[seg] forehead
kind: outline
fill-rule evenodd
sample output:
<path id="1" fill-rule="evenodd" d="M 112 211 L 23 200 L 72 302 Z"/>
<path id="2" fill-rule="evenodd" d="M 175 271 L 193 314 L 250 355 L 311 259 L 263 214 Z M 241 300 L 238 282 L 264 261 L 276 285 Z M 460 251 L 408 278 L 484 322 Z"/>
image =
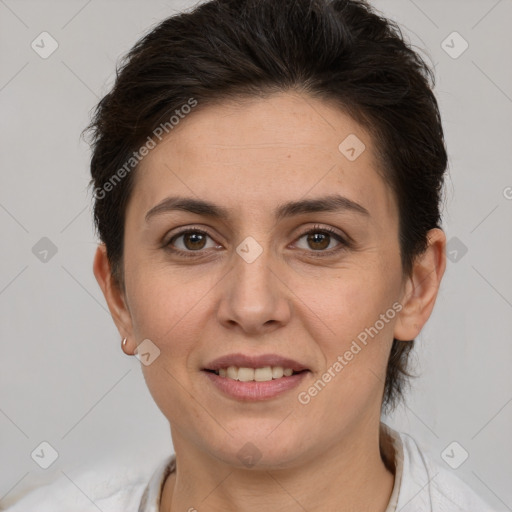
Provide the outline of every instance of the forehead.
<path id="1" fill-rule="evenodd" d="M 245 210 L 262 214 L 273 211 L 276 204 L 298 199 L 336 193 L 363 205 L 376 218 L 396 215 L 396 209 L 391 191 L 377 171 L 378 163 L 373 142 L 367 132 L 351 117 L 339 109 L 322 101 L 296 93 L 283 93 L 263 98 L 254 98 L 237 102 L 227 102 L 201 107 L 184 119 L 140 163 L 136 175 L 134 201 L 140 209 L 148 210 L 170 194 L 205 199 L 238 211 L 241 216 Z"/>

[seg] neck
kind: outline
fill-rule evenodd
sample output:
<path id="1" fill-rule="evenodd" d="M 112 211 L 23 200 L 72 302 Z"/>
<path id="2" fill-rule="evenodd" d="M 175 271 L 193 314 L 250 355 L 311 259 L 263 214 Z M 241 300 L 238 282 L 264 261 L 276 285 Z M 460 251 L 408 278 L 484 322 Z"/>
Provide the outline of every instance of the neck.
<path id="1" fill-rule="evenodd" d="M 390 459 L 389 443 L 377 428 L 372 431 L 368 431 L 364 437 L 359 433 L 356 439 L 345 439 L 324 453 L 317 453 L 306 460 L 286 469 L 246 469 L 234 468 L 212 457 L 205 457 L 204 452 L 197 452 L 178 435 L 173 435 L 177 464 L 176 470 L 165 481 L 159 512 L 190 511 L 206 509 L 212 512 L 233 512 L 241 510 L 248 512 L 267 510 L 270 505 L 273 511 L 294 512 L 335 510 L 342 512 L 357 510 L 371 510 L 375 512 L 385 512 L 390 498 L 394 482 L 392 463 L 385 463 L 381 455 L 381 449 Z"/>

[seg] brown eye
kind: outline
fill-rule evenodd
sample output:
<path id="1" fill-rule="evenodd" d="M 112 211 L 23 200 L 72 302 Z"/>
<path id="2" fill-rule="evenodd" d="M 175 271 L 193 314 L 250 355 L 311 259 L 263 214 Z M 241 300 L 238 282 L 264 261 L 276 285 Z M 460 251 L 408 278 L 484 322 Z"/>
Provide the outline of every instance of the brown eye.
<path id="1" fill-rule="evenodd" d="M 199 250 L 204 248 L 206 240 L 207 235 L 200 233 L 196 232 L 192 232 L 183 235 L 183 242 L 185 247 L 190 250 Z"/>
<path id="2" fill-rule="evenodd" d="M 328 248 L 330 241 L 331 235 L 324 233 L 317 232 L 315 233 L 307 235 L 307 241 L 311 249 L 316 250 L 323 250 Z"/>
<path id="3" fill-rule="evenodd" d="M 205 249 L 218 247 L 208 233 L 198 230 L 187 230 L 179 233 L 174 236 L 165 244 L 167 249 L 183 253 L 197 252 Z"/>
<path id="4" fill-rule="evenodd" d="M 304 233 L 298 240 L 297 245 L 300 249 L 304 249 L 310 252 L 326 253 L 326 255 L 331 254 L 338 250 L 344 248 L 348 245 L 340 234 L 329 228 L 315 228 Z"/>

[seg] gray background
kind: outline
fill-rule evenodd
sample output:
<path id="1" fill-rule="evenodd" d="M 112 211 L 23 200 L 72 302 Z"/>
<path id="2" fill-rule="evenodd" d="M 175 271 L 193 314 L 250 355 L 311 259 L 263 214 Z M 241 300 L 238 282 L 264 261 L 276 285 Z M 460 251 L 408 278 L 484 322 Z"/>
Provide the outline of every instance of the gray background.
<path id="1" fill-rule="evenodd" d="M 7 506 L 33 487 L 60 477 L 80 495 L 80 470 L 106 464 L 136 464 L 149 472 L 171 449 L 168 424 L 148 394 L 137 359 L 125 357 L 91 268 L 96 242 L 91 219 L 91 194 L 87 191 L 89 147 L 78 138 L 89 119 L 89 111 L 112 84 L 116 62 L 149 27 L 192 2 L 156 1 L 42 1 L 0 0 L 0 52 L 1 156 L 0 220 L 2 244 L 0 273 L 1 349 L 0 370 L 0 508 Z M 467 450 L 469 457 L 455 472 L 495 507 L 512 511 L 512 379 L 510 370 L 512 351 L 512 169 L 512 0 L 382 0 L 373 5 L 401 24 L 412 43 L 426 50 L 427 58 L 435 65 L 437 80 L 436 93 L 440 102 L 450 157 L 444 220 L 451 256 L 434 313 L 419 339 L 415 360 L 416 378 L 406 406 L 401 406 L 387 422 L 415 437 L 440 463 L 447 466 L 440 454 L 454 441 L 460 444 L 447 452 L 455 461 Z M 30 456 L 43 440 L 51 444 L 60 456 L 44 471 Z M 30 47 L 43 30 L 49 32 L 60 46 L 45 60 Z M 51 240 L 58 252 L 44 255 L 33 248 L 43 236 Z M 470 46 L 455 59 L 464 42 L 452 32 L 457 31 Z"/>

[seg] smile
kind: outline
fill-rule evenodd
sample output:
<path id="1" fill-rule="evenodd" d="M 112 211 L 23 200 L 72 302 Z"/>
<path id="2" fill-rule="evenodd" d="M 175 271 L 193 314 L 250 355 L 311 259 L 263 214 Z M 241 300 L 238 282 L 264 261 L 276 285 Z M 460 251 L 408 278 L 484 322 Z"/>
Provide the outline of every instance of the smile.
<path id="1" fill-rule="evenodd" d="M 294 370 L 290 368 L 285 368 L 281 366 L 266 366 L 257 368 L 230 366 L 226 368 L 220 368 L 214 372 L 221 377 L 222 377 L 243 382 L 257 381 L 255 382 L 264 382 L 282 378 L 283 377 L 289 377 L 294 374 Z"/>

